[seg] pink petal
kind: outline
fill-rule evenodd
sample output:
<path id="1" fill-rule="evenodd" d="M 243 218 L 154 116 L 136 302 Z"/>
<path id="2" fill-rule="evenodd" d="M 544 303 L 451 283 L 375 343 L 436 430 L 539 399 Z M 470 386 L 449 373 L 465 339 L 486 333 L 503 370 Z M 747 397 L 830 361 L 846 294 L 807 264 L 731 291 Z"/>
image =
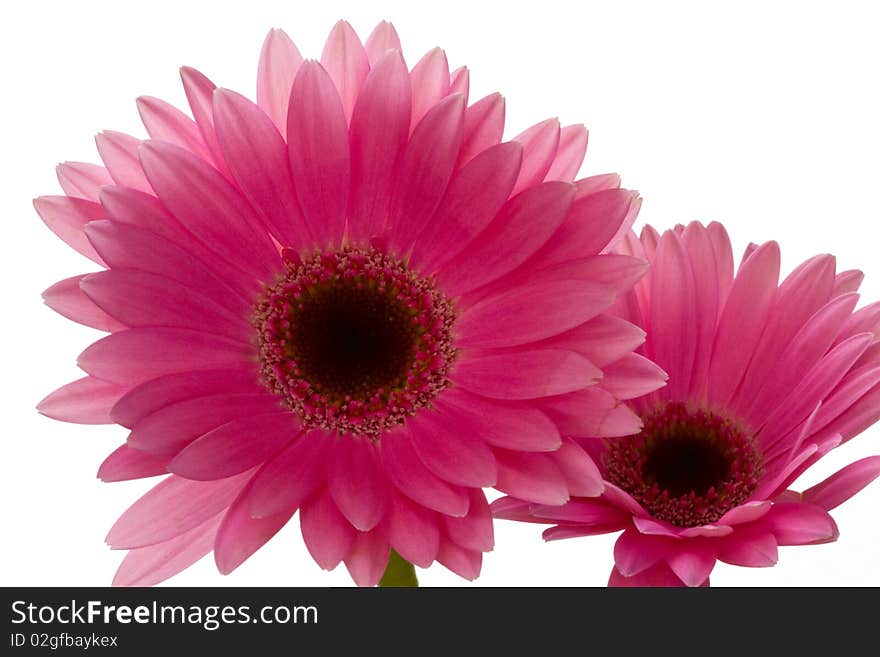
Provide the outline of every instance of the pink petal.
<path id="1" fill-rule="evenodd" d="M 444 530 L 449 539 L 458 545 L 466 549 L 481 552 L 492 551 L 494 544 L 494 534 L 491 511 L 483 492 L 478 489 L 469 489 L 470 505 L 466 516 L 459 518 L 443 515 L 442 519 Z"/>
<path id="2" fill-rule="evenodd" d="M 680 542 L 667 558 L 667 562 L 671 569 L 682 581 L 687 587 L 698 587 L 704 585 L 713 569 L 716 562 L 716 554 L 712 543 L 708 541 L 689 540 Z"/>
<path id="3" fill-rule="evenodd" d="M 524 262 L 544 244 L 563 222 L 574 198 L 574 188 L 567 183 L 550 182 L 528 189 L 507 202 L 495 218 L 465 249 L 442 268 L 437 279 L 448 294 L 456 296 L 492 281 L 512 271 Z"/>
<path id="4" fill-rule="evenodd" d="M 715 258 L 719 304 L 719 317 L 726 301 L 732 285 L 734 276 L 734 269 L 732 249 L 728 235 L 723 225 L 717 222 L 710 222 L 707 226 L 707 232 L 712 245 Z"/>
<path id="5" fill-rule="evenodd" d="M 533 516 L 531 510 L 537 505 L 514 498 L 505 496 L 497 499 L 490 504 L 490 509 L 494 518 L 498 519 L 513 520 L 523 522 L 542 523 L 544 521 Z"/>
<path id="6" fill-rule="evenodd" d="M 480 573 L 482 561 L 482 553 L 476 551 L 468 550 L 448 540 L 442 540 L 439 549 L 437 557 L 437 561 L 453 572 L 470 581 L 476 579 Z"/>
<path id="7" fill-rule="evenodd" d="M 617 570 L 626 578 L 640 573 L 660 562 L 666 560 L 672 546 L 670 539 L 663 537 L 650 536 L 642 534 L 634 529 L 627 529 L 618 538 L 614 547 L 614 559 Z"/>
<path id="8" fill-rule="evenodd" d="M 719 560 L 736 565 L 750 567 L 767 567 L 775 565 L 778 560 L 777 541 L 773 534 L 766 529 L 757 524 L 739 528 L 732 534 L 715 542 Z"/>
<path id="9" fill-rule="evenodd" d="M 398 169 L 390 200 L 388 220 L 392 248 L 402 253 L 406 251 L 423 230 L 437 209 L 452 176 L 461 141 L 464 107 L 464 98 L 457 94 L 445 99 L 432 108 L 415 129 L 404 153 Z"/>
<path id="10" fill-rule="evenodd" d="M 100 205 L 88 200 L 64 196 L 43 196 L 33 200 L 34 207 L 46 226 L 63 241 L 76 251 L 103 266 L 103 262 L 87 239 L 83 230 L 84 226 L 91 221 L 105 218 L 104 210 Z"/>
<path id="11" fill-rule="evenodd" d="M 439 519 L 436 513 L 412 502 L 405 496 L 396 493 L 392 495 L 388 526 L 389 540 L 394 549 L 406 560 L 422 568 L 427 568 L 436 558 L 440 542 Z"/>
<path id="12" fill-rule="evenodd" d="M 100 187 L 113 184 L 113 179 L 105 168 L 94 164 L 78 162 L 66 162 L 56 166 L 56 173 L 61 187 L 68 196 L 81 198 L 95 202 L 98 198 Z"/>
<path id="13" fill-rule="evenodd" d="M 683 582 L 678 578 L 665 562 L 655 565 L 631 577 L 624 577 L 616 567 L 612 571 L 608 584 L 609 587 L 680 587 L 684 586 Z"/>
<path id="14" fill-rule="evenodd" d="M 435 400 L 435 407 L 444 413 L 456 413 L 465 415 L 476 426 L 474 435 L 479 436 L 489 444 L 512 450 L 531 451 L 554 451 L 562 444 L 558 428 L 545 414 L 529 405 L 496 401 L 474 395 L 460 388 L 453 388 L 448 389 Z"/>
<path id="15" fill-rule="evenodd" d="M 539 183 L 544 180 L 548 173 L 556 155 L 560 139 L 560 127 L 558 119 L 553 118 L 546 120 L 527 129 L 514 139 L 524 146 L 522 167 L 513 192 L 515 194 Z"/>
<path id="16" fill-rule="evenodd" d="M 126 556 L 120 565 L 114 577 L 112 585 L 118 587 L 153 586 L 177 574 L 196 562 L 211 551 L 216 533 L 222 518 L 221 513 L 188 531 L 167 541 L 132 550 Z"/>
<path id="17" fill-rule="evenodd" d="M 189 371 L 171 374 L 147 381 L 134 388 L 120 398 L 111 410 L 111 417 L 117 423 L 130 428 L 145 416 L 171 404 L 188 399 L 208 396 L 223 393 L 249 393 L 254 394 L 264 392 L 265 388 L 258 382 L 258 374 L 254 365 L 246 364 L 241 366 L 215 370 Z"/>
<path id="18" fill-rule="evenodd" d="M 589 497 L 600 496 L 604 489 L 602 476 L 592 458 L 578 445 L 570 439 L 566 439 L 558 450 L 549 455 L 563 474 L 565 478 L 570 496 Z"/>
<path id="19" fill-rule="evenodd" d="M 602 314 L 585 323 L 566 332 L 548 339 L 539 343 L 541 347 L 564 349 L 579 353 L 605 371 L 606 366 L 615 363 L 631 353 L 644 342 L 645 332 L 640 328 L 618 317 Z"/>
<path id="20" fill-rule="evenodd" d="M 214 545 L 214 557 L 219 572 L 225 575 L 232 572 L 267 542 L 284 527 L 293 515 L 295 508 L 266 518 L 254 518 L 250 516 L 248 508 L 248 486 L 238 494 L 238 496 L 226 512 L 216 534 Z"/>
<path id="21" fill-rule="evenodd" d="M 622 530 L 626 523 L 622 524 L 586 526 L 587 525 L 560 525 L 549 527 L 542 532 L 542 539 L 546 542 L 606 534 Z"/>
<path id="22" fill-rule="evenodd" d="M 345 222 L 350 182 L 350 163 L 348 129 L 343 106 L 332 80 L 322 66 L 314 62 L 306 62 L 301 66 L 293 84 L 287 121 L 287 133 L 290 168 L 300 206 L 311 233 L 319 246 L 336 245 L 342 237 Z"/>
<path id="23" fill-rule="evenodd" d="M 351 152 L 352 184 L 349 217 L 351 235 L 354 240 L 368 239 L 380 231 L 386 219 L 392 184 L 397 174 L 397 167 L 407 142 L 411 109 L 411 89 L 409 75 L 400 51 L 392 51 L 378 61 L 366 80 L 353 111 L 349 133 Z"/>
<path id="24" fill-rule="evenodd" d="M 375 530 L 370 532 L 361 532 L 357 534 L 345 559 L 345 564 L 351 576 L 357 585 L 367 587 L 377 585 L 383 574 L 390 554 L 390 546 L 385 532 Z"/>
<path id="25" fill-rule="evenodd" d="M 459 517 L 466 515 L 469 503 L 466 489 L 447 483 L 438 477 L 425 467 L 412 445 L 411 437 L 404 428 L 384 434 L 380 443 L 383 465 L 388 476 L 398 489 L 416 503 L 444 514 Z"/>
<path id="26" fill-rule="evenodd" d="M 554 160 L 544 180 L 559 180 L 568 182 L 573 181 L 582 164 L 587 149 L 588 135 L 586 128 L 582 125 L 570 125 L 561 130 L 557 152 Z"/>
<path id="27" fill-rule="evenodd" d="M 610 173 L 612 174 L 603 174 L 586 177 L 575 181 L 576 191 L 576 198 L 580 198 L 596 192 L 608 189 L 616 189 L 620 187 L 621 181 L 619 174 Z"/>
<path id="28" fill-rule="evenodd" d="M 234 475 L 262 463 L 298 436 L 300 431 L 298 418 L 290 411 L 247 416 L 232 420 L 209 431 L 187 445 L 170 463 L 168 468 L 172 473 L 194 480 L 214 480 Z"/>
<path id="29" fill-rule="evenodd" d="M 775 504 L 760 522 L 774 534 L 779 545 L 799 545 L 824 543 L 836 540 L 838 535 L 838 530 L 835 522 L 825 509 L 810 503 L 785 502 Z"/>
<path id="30" fill-rule="evenodd" d="M 467 67 L 463 66 L 450 73 L 449 90 L 449 94 L 460 93 L 464 96 L 466 102 L 469 94 L 470 76 Z"/>
<path id="31" fill-rule="evenodd" d="M 213 163 L 213 158 L 206 144 L 196 123 L 177 108 L 160 99 L 147 96 L 137 98 L 137 107 L 143 123 L 151 139 L 166 142 L 187 151 L 196 157 L 204 161 Z"/>
<path id="32" fill-rule="evenodd" d="M 604 500 L 584 499 L 573 499 L 561 506 L 532 505 L 531 515 L 543 522 L 552 522 L 577 525 L 581 529 L 587 528 L 604 533 L 621 529 L 628 525 L 631 517 L 630 515 L 608 504 Z"/>
<path id="33" fill-rule="evenodd" d="M 259 470 L 254 478 L 254 483 L 249 495 L 249 504 L 250 512 L 253 517 L 267 517 L 298 506 L 320 485 L 326 481 L 331 452 L 335 438 L 317 430 L 303 433 L 300 438 L 289 445 Z"/>
<path id="34" fill-rule="evenodd" d="M 114 181 L 119 185 L 147 193 L 152 193 L 152 189 L 144 174 L 139 162 L 138 151 L 142 140 L 120 132 L 106 130 L 96 135 L 95 140 L 99 154 Z"/>
<path id="35" fill-rule="evenodd" d="M 462 167 L 477 155 L 500 142 L 503 134 L 505 115 L 505 100 L 499 93 L 494 93 L 470 105 L 465 112 L 462 143 L 459 155 L 458 166 Z"/>
<path id="36" fill-rule="evenodd" d="M 366 532 L 375 528 L 385 514 L 389 499 L 388 484 L 380 462 L 378 448 L 368 439 L 345 436 L 334 447 L 334 456 L 330 463 L 328 485 L 330 494 L 339 509 L 357 530 Z"/>
<path id="37" fill-rule="evenodd" d="M 565 475 L 548 454 L 515 452 L 501 449 L 495 449 L 498 471 L 496 489 L 508 494 L 527 501 L 543 504 L 557 505 L 566 503 L 569 498 L 568 486 Z"/>
<path id="38" fill-rule="evenodd" d="M 88 275 L 80 275 L 57 282 L 43 292 L 42 297 L 47 306 L 67 318 L 79 323 L 102 331 L 111 332 L 126 328 L 125 325 L 113 318 L 96 305 L 92 300 L 83 293 L 80 287 L 80 282 Z"/>
<path id="39" fill-rule="evenodd" d="M 105 482 L 123 481 L 151 477 L 167 473 L 168 457 L 154 455 L 131 448 L 126 444 L 122 444 L 103 461 L 98 471 L 98 478 Z"/>
<path id="40" fill-rule="evenodd" d="M 352 111 L 365 78 L 370 70 L 370 63 L 366 52 L 353 28 L 345 21 L 340 20 L 334 26 L 325 44 L 321 57 L 321 63 L 335 85 L 341 99 L 345 116 L 347 121 L 351 119 Z"/>
<path id="41" fill-rule="evenodd" d="M 227 178 L 231 178 L 220 148 L 215 131 L 214 120 L 212 109 L 212 101 L 216 86 L 213 82 L 200 72 L 193 68 L 185 66 L 180 69 L 180 73 L 186 96 L 197 125 L 204 141 L 211 155 L 212 160 Z"/>
<path id="42" fill-rule="evenodd" d="M 413 99 L 411 125 L 415 128 L 424 116 L 449 93 L 449 73 L 448 64 L 445 53 L 440 48 L 434 48 L 423 56 L 412 69 L 411 75 L 413 94 Z"/>
<path id="43" fill-rule="evenodd" d="M 365 47 L 369 60 L 371 66 L 375 67 L 377 62 L 385 56 L 389 50 L 401 51 L 401 46 L 398 34 L 392 24 L 386 21 L 381 21 L 374 29 L 366 41 Z"/>
<path id="44" fill-rule="evenodd" d="M 456 172 L 436 212 L 414 244 L 411 262 L 422 271 L 431 272 L 460 252 L 478 234 L 491 222 L 507 200 L 518 172 L 521 147 L 515 141 L 490 147 Z"/>
<path id="45" fill-rule="evenodd" d="M 861 284 L 864 278 L 863 272 L 856 270 L 846 270 L 838 273 L 835 278 L 834 286 L 832 292 L 832 296 L 839 296 L 839 295 L 857 291 Z"/>
<path id="46" fill-rule="evenodd" d="M 559 427 L 562 433 L 582 437 L 617 437 L 638 434 L 643 425 L 640 417 L 626 405 L 622 403 L 605 390 L 594 387 L 564 395 L 541 400 L 541 407 Z"/>
<path id="47" fill-rule="evenodd" d="M 252 206 L 260 212 L 273 236 L 283 245 L 299 248 L 309 243 L 311 239 L 301 213 L 291 177 L 287 146 L 271 119 L 258 107 L 242 96 L 227 90 L 218 90 L 213 97 L 213 109 L 220 149 L 237 183 Z"/>
<path id="48" fill-rule="evenodd" d="M 859 460 L 846 466 L 821 482 L 805 490 L 802 495 L 803 501 L 817 506 L 829 511 L 835 508 L 850 498 L 880 476 L 880 456 L 871 456 Z"/>
<path id="49" fill-rule="evenodd" d="M 546 397 L 572 392 L 595 384 L 601 377 L 601 371 L 577 353 L 559 350 L 523 350 L 508 353 L 474 356 L 459 360 L 450 376 L 453 382 L 474 393 L 495 399 L 513 400 Z"/>
<path id="50" fill-rule="evenodd" d="M 286 33 L 279 29 L 271 29 L 267 35 L 262 46 L 258 67 L 256 96 L 259 107 L 271 118 L 283 137 L 287 130 L 288 107 L 292 85 L 303 59 L 295 45 Z"/>
<path id="51" fill-rule="evenodd" d="M 618 399 L 632 399 L 649 393 L 663 386 L 670 377 L 661 368 L 652 361 L 638 354 L 631 353 L 613 363 L 602 368 L 604 374 L 601 384 L 602 388 L 608 391 Z"/>
<path id="52" fill-rule="evenodd" d="M 414 449 L 425 466 L 443 480 L 453 484 L 469 487 L 485 487 L 494 485 L 497 478 L 497 470 L 494 456 L 478 432 L 480 425 L 468 421 L 468 416 L 458 413 L 423 411 L 408 420 L 407 425 Z"/>
<path id="53" fill-rule="evenodd" d="M 332 570 L 338 565 L 349 551 L 358 532 L 341 513 L 326 490 L 321 489 L 302 503 L 300 510 L 300 520 L 302 536 L 309 552 L 318 565 L 325 570 Z"/>
<path id="54" fill-rule="evenodd" d="M 127 387 L 99 380 L 87 376 L 67 384 L 56 390 L 39 402 L 37 409 L 41 414 L 57 420 L 82 424 L 114 424 L 109 411 L 119 398 L 127 391 Z"/>
<path id="55" fill-rule="evenodd" d="M 152 327 L 148 328 L 135 328 L 114 333 L 94 343 L 79 356 L 77 363 L 86 372 L 98 378 L 126 385 L 135 384 L 167 374 L 184 371 L 213 369 L 247 362 L 252 356 L 252 347 L 223 337 L 185 329 Z"/>
<path id="56" fill-rule="evenodd" d="M 131 549 L 163 542 L 178 536 L 212 518 L 229 506 L 254 473 L 249 471 L 230 478 L 209 482 L 195 482 L 171 475 L 144 495 L 120 516 L 107 535 L 106 541 L 113 549 Z"/>
<path id="57" fill-rule="evenodd" d="M 745 503 L 734 508 L 724 514 L 717 522 L 722 525 L 736 525 L 753 521 L 764 516 L 771 507 L 771 502 L 766 500 L 759 500 Z"/>

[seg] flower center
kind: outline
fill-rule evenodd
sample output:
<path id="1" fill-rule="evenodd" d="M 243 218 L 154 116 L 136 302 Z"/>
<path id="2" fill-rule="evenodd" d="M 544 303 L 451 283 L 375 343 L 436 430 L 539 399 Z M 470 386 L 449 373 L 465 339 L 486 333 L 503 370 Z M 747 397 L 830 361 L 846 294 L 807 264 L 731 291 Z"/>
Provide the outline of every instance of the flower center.
<path id="1" fill-rule="evenodd" d="M 653 516 L 678 526 L 689 527 L 714 522 L 731 509 L 747 500 L 756 487 L 763 470 L 762 459 L 749 434 L 732 422 L 704 410 L 690 411 L 681 403 L 672 403 L 643 418 L 645 427 L 638 435 L 609 442 L 603 461 L 606 479 L 628 492 Z"/>
<path id="2" fill-rule="evenodd" d="M 322 428 L 375 438 L 428 404 L 448 384 L 447 374 L 455 354 L 450 334 L 455 315 L 451 303 L 436 290 L 430 280 L 414 275 L 404 264 L 371 247 L 348 247 L 293 257 L 275 283 L 267 289 L 256 306 L 254 321 L 258 338 L 262 378 L 269 389 L 283 397 L 285 404 L 299 415 L 305 428 Z"/>

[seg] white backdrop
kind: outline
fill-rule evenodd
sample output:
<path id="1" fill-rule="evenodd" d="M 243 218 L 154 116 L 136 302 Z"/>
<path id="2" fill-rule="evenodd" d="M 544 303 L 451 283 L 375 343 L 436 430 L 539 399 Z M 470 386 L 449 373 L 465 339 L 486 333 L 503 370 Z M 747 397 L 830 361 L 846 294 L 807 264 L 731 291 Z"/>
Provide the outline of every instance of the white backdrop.
<path id="1" fill-rule="evenodd" d="M 3 223 L 2 401 L 3 405 L 1 585 L 105 585 L 123 556 L 106 548 L 102 539 L 117 515 L 154 481 L 102 485 L 94 476 L 100 461 L 126 435 L 122 428 L 67 425 L 38 416 L 33 406 L 49 391 L 79 376 L 74 357 L 98 334 L 63 319 L 41 304 L 40 292 L 57 280 L 90 270 L 90 264 L 50 234 L 30 206 L 34 195 L 60 193 L 52 167 L 62 160 L 99 161 L 91 138 L 102 128 L 144 135 L 133 101 L 139 94 L 155 95 L 187 107 L 176 71 L 181 64 L 197 66 L 217 83 L 253 96 L 257 57 L 267 29 L 284 27 L 307 57 L 317 58 L 333 22 L 346 17 L 364 39 L 379 19 L 395 22 L 410 64 L 435 44 L 445 48 L 452 66 L 470 66 L 472 99 L 498 89 L 507 97 L 508 137 L 546 117 L 585 123 L 592 133 L 583 175 L 614 170 L 645 198 L 640 220 L 661 228 L 695 219 L 725 221 L 739 252 L 748 241 L 780 240 L 785 272 L 815 252 L 835 252 L 841 269 L 859 267 L 865 272 L 864 302 L 880 299 L 879 214 L 875 200 L 880 168 L 877 17 L 871 3 L 747 2 L 728 3 L 552 1 L 522 3 L 353 1 L 117 2 L 4 2 L 0 11 L 0 61 L 2 65 L 0 212 Z M 880 482 L 834 512 L 842 533 L 837 544 L 782 548 L 778 567 L 752 570 L 719 564 L 711 577 L 714 585 L 880 585 Z M 605 585 L 611 564 L 612 536 L 543 544 L 538 526 L 497 523 L 495 551 L 487 556 L 478 585 Z M 220 577 L 209 557 L 169 582 L 176 585 L 351 585 L 344 567 L 325 574 L 309 559 L 294 521 L 234 574 Z M 853 459 L 880 452 L 879 425 L 834 453 L 798 483 L 809 486 Z M 440 566 L 419 574 L 423 585 L 467 584 Z"/>

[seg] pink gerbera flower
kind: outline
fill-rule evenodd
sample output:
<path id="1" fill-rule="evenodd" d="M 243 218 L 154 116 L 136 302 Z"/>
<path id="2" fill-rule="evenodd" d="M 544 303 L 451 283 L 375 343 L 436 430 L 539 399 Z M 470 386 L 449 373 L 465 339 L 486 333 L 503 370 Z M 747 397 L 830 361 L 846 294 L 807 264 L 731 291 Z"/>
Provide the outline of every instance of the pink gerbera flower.
<path id="1" fill-rule="evenodd" d="M 496 517 L 559 524 L 544 531 L 545 540 L 554 540 L 623 530 L 614 548 L 615 565 L 609 582 L 610 586 L 705 585 L 717 560 L 741 566 L 772 566 L 777 562 L 777 546 L 822 543 L 835 540 L 839 532 L 829 512 L 880 475 L 880 457 L 863 458 L 802 493 L 787 489 L 803 472 L 836 446 L 854 437 L 880 417 L 880 303 L 855 311 L 862 274 L 856 271 L 835 272 L 835 259 L 829 255 L 816 256 L 796 268 L 777 288 L 781 256 L 776 242 L 749 247 L 735 276 L 729 239 L 722 225 L 693 223 L 661 235 L 647 226 L 639 239 L 630 234 L 619 250 L 651 261 L 650 273 L 617 305 L 617 315 L 644 327 L 648 336 L 642 352 L 668 371 L 667 387 L 630 402 L 645 424 L 639 434 L 612 442 L 587 438 L 579 441 L 597 461 L 607 485 L 600 499 L 574 499 L 559 508 L 506 497 L 493 504 Z M 562 432 L 580 436 L 591 436 L 574 414 Z"/>
<path id="2" fill-rule="evenodd" d="M 115 481 L 173 473 L 125 512 L 107 535 L 111 547 L 130 550 L 115 578 L 117 584 L 152 584 L 177 573 L 213 549 L 218 568 L 228 574 L 275 534 L 298 509 L 304 541 L 318 565 L 330 570 L 343 560 L 358 585 L 377 584 L 393 550 L 422 568 L 438 561 L 467 579 L 478 576 L 482 553 L 493 547 L 492 519 L 481 487 L 492 486 L 521 498 L 553 505 L 602 492 L 601 476 L 584 449 L 560 435 L 555 409 L 576 405 L 610 436 L 637 431 L 639 418 L 618 408 L 618 399 L 657 388 L 663 376 L 650 366 L 633 375 L 631 351 L 643 341 L 643 331 L 603 312 L 645 272 L 643 260 L 604 253 L 633 222 L 639 199 L 611 174 L 572 182 L 586 150 L 587 131 L 550 119 L 501 144 L 505 104 L 497 93 L 467 105 L 468 70 L 449 72 L 444 51 L 433 49 L 408 71 L 393 26 L 381 23 L 363 46 L 350 26 L 342 21 L 331 32 L 320 62 L 304 60 L 284 32 L 270 31 L 260 58 L 256 103 L 215 85 L 192 68 L 181 69 L 194 120 L 154 97 L 139 99 L 139 109 L 151 141 L 106 131 L 96 139 L 105 167 L 67 162 L 57 169 L 66 196 L 38 198 L 35 207 L 53 232 L 105 270 L 68 279 L 45 291 L 46 303 L 73 320 L 111 333 L 82 352 L 78 364 L 89 375 L 60 389 L 39 404 L 43 414 L 69 422 L 122 424 L 132 432 L 99 469 L 102 480 Z"/>

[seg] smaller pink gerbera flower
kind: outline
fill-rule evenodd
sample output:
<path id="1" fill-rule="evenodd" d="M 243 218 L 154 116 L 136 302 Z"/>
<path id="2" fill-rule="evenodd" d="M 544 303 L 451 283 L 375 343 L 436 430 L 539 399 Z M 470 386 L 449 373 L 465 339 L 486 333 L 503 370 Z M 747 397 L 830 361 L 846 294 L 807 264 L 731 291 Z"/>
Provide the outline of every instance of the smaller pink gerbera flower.
<path id="1" fill-rule="evenodd" d="M 648 225 L 638 240 L 633 233 L 620 245 L 623 252 L 649 259 L 652 270 L 617 306 L 617 315 L 644 328 L 648 334 L 642 352 L 670 374 L 667 387 L 630 402 L 645 424 L 638 435 L 616 440 L 596 440 L 579 431 L 575 417 L 567 428 L 594 457 L 607 484 L 599 499 L 575 499 L 557 508 L 506 497 L 493 503 L 495 517 L 557 524 L 543 532 L 546 541 L 622 531 L 614 549 L 614 565 L 609 586 L 705 586 L 717 560 L 740 566 L 772 566 L 777 562 L 777 546 L 822 543 L 837 540 L 838 529 L 829 512 L 880 475 L 880 456 L 861 459 L 801 493 L 787 489 L 802 473 L 835 447 L 857 435 L 880 417 L 880 302 L 855 311 L 862 274 L 856 271 L 835 272 L 835 258 L 821 254 L 801 264 L 779 286 L 780 250 L 775 242 L 749 246 L 735 275 L 730 241 L 722 225 L 693 223 L 660 235 Z"/>

